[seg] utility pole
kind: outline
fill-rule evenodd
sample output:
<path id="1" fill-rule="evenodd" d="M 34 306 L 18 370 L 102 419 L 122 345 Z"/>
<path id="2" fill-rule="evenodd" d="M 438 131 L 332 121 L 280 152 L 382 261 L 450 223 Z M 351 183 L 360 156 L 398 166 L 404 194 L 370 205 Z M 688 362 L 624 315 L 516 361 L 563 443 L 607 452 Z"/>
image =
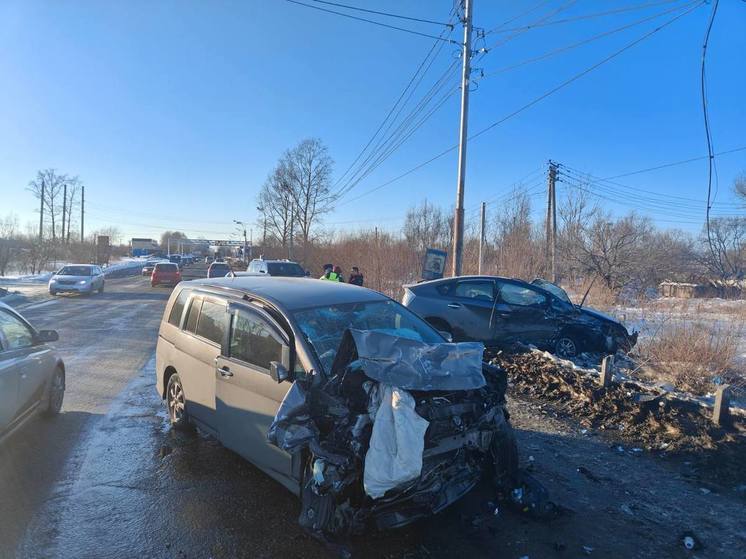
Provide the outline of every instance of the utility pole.
<path id="1" fill-rule="evenodd" d="M 81 243 L 85 242 L 84 241 L 84 222 L 85 200 L 85 188 L 83 185 L 81 188 Z"/>
<path id="2" fill-rule="evenodd" d="M 546 237 L 545 258 L 546 266 L 547 270 L 550 274 L 552 283 L 557 281 L 556 266 L 556 248 L 557 240 L 556 217 L 556 192 L 557 164 L 550 160 L 549 165 L 547 191 Z"/>
<path id="3" fill-rule="evenodd" d="M 485 242 L 485 225 L 486 207 L 486 203 L 482 201 L 481 205 L 480 228 L 479 250 L 478 267 L 478 275 L 482 275 L 483 257 L 483 246 Z"/>
<path id="4" fill-rule="evenodd" d="M 291 216 L 290 223 L 289 240 L 288 257 L 289 261 L 293 259 L 293 247 L 294 225 L 294 221 L 295 217 L 294 212 L 295 208 L 295 204 L 291 202 Z"/>
<path id="5" fill-rule="evenodd" d="M 43 238 L 43 222 L 44 208 L 45 186 L 45 181 L 42 177 L 41 193 L 40 200 L 40 212 L 39 235 L 40 242 Z"/>
<path id="6" fill-rule="evenodd" d="M 65 225 L 66 221 L 67 201 L 67 183 L 65 182 L 63 186 L 63 201 L 62 224 L 62 229 L 61 236 L 63 244 L 65 243 Z"/>
<path id="7" fill-rule="evenodd" d="M 246 224 L 244 222 L 236 220 L 232 221 L 239 226 L 239 232 L 242 229 L 244 239 L 243 254 L 243 258 L 244 262 L 248 267 L 248 245 Z M 253 237 L 253 232 L 252 235 Z"/>
<path id="8" fill-rule="evenodd" d="M 170 246 L 170 242 L 171 238 L 169 236 L 167 239 L 167 255 L 170 256 L 171 254 Z"/>
<path id="9" fill-rule="evenodd" d="M 461 108 L 458 159 L 458 172 L 456 206 L 454 220 L 453 251 L 453 276 L 461 276 L 463 255 L 464 217 L 464 194 L 466 163 L 466 152 L 468 136 L 468 114 L 470 71 L 472 20 L 472 0 L 463 0 L 464 12 L 464 39 L 462 53 Z"/>

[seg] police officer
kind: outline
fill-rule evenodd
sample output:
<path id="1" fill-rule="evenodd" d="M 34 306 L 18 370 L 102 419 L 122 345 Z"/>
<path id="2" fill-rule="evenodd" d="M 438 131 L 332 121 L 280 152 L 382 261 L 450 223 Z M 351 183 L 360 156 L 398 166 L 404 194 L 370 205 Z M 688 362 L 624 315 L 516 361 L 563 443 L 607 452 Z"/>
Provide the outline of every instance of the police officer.
<path id="1" fill-rule="evenodd" d="M 324 273 L 319 279 L 323 280 L 334 281 L 340 282 L 338 274 L 334 272 L 334 266 L 331 264 L 324 264 Z"/>

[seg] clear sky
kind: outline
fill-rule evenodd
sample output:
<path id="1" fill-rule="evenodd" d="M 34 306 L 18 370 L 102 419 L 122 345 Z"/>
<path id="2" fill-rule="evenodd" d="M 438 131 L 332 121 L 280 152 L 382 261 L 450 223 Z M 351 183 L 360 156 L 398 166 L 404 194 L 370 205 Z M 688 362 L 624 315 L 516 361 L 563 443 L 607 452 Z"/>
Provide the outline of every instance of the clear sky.
<path id="1" fill-rule="evenodd" d="M 182 229 L 192 236 L 225 237 L 233 232 L 232 219 L 256 221 L 256 193 L 282 151 L 306 137 L 320 137 L 329 147 L 338 176 L 355 159 L 435 41 L 341 17 L 279 0 L 131 0 L 127 1 L 3 0 L 0 4 L 0 216 L 14 211 L 24 223 L 37 221 L 36 203 L 25 187 L 39 169 L 48 167 L 79 176 L 86 185 L 88 231 L 114 224 L 129 236 L 157 236 L 165 229 Z M 469 143 L 466 200 L 469 219 L 481 200 L 493 200 L 488 212 L 494 217 L 510 185 L 524 176 L 539 210 L 546 161 L 550 158 L 579 171 L 605 177 L 707 154 L 698 87 L 702 41 L 711 5 L 705 4 L 578 80 Z M 470 132 L 478 132 L 678 14 L 673 12 L 546 59 L 489 76 L 500 69 L 676 7 L 689 5 L 688 1 L 658 2 L 655 6 L 517 32 L 503 30 L 528 25 L 564 6 L 549 22 L 653 1 L 550 0 L 476 43 L 476 47 L 497 45 L 476 61 L 475 79 L 484 71 L 471 93 Z M 342 200 L 336 212 L 326 218 L 327 228 L 398 227 L 408 206 L 426 199 L 450 208 L 455 199 L 456 163 L 455 151 L 370 195 L 358 197 L 457 143 L 459 98 L 454 94 L 416 133 Z M 716 152 L 746 146 L 746 2 L 721 0 L 708 51 L 709 104 Z M 633 209 L 652 216 L 663 226 L 699 231 L 705 212 L 706 160 L 617 180 L 647 193 L 604 184 L 602 204 L 617 213 Z M 343 3 L 447 22 L 452 0 L 347 0 Z M 537 5 L 536 0 L 474 0 L 474 25 L 488 31 Z M 746 150 L 718 158 L 717 215 L 739 213 L 729 188 L 735 176 L 746 169 Z M 458 47 L 446 44 L 413 97 L 418 100 L 457 56 Z M 437 35 L 444 27 L 401 20 L 376 19 Z M 663 195 L 682 203 L 657 203 Z M 450 37 L 460 40 L 458 27 Z"/>

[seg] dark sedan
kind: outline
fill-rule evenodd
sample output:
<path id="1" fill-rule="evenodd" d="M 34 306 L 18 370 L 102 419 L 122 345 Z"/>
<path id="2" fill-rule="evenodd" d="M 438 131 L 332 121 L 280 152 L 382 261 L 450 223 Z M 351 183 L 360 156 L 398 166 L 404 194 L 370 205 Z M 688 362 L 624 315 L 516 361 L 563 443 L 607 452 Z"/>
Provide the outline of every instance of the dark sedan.
<path id="1" fill-rule="evenodd" d="M 563 357 L 573 357 L 584 351 L 614 353 L 618 350 L 629 351 L 637 342 L 637 333 L 630 334 L 620 322 L 597 311 L 573 304 L 566 292 L 555 284 L 538 279 L 530 283 L 515 279 L 491 276 L 462 276 L 436 280 L 405 286 L 403 304 L 424 318 L 439 330 L 450 334 L 455 341 L 477 340 L 493 347 L 506 347 L 516 343 L 530 344 L 553 352 Z"/>

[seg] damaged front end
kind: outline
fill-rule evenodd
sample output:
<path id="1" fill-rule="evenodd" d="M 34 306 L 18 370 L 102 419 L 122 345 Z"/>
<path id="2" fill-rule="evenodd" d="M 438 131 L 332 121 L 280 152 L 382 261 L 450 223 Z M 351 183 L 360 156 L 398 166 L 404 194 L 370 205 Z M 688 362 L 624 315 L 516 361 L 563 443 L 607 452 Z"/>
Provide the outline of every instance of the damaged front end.
<path id="1" fill-rule="evenodd" d="M 437 513 L 466 494 L 486 475 L 494 482 L 496 491 L 509 493 L 517 477 L 517 450 L 505 403 L 506 373 L 500 368 L 482 362 L 484 348 L 481 343 L 448 343 L 430 344 L 377 331 L 346 330 L 329 375 L 315 375 L 294 382 L 280 408 L 268 434 L 269 441 L 285 451 L 302 454 L 305 466 L 301 494 L 302 507 L 299 523 L 326 542 L 371 528 L 386 529 L 404 526 L 420 518 Z"/>

